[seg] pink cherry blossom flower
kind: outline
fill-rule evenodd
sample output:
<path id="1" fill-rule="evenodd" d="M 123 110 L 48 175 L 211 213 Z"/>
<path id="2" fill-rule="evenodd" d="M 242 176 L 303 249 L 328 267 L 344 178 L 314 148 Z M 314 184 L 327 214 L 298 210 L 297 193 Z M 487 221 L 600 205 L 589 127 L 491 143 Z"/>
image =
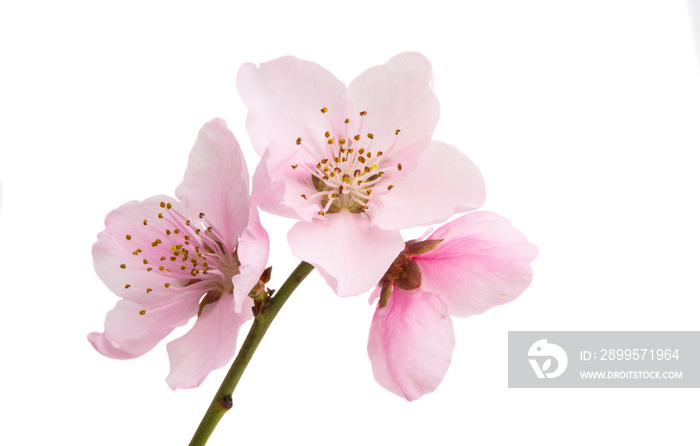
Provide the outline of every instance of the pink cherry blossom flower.
<path id="1" fill-rule="evenodd" d="M 196 322 L 190 331 L 167 345 L 171 369 L 166 381 L 172 389 L 197 387 L 212 370 L 225 365 L 234 355 L 239 327 L 253 316 L 249 308 L 254 303 L 247 295 L 257 283 L 266 264 L 269 245 L 267 234 L 260 224 L 256 207 L 251 202 L 247 169 L 239 145 L 223 120 L 215 119 L 203 126 L 191 152 L 183 181 L 174 193 L 178 199 L 161 196 L 126 203 L 107 215 L 104 227 L 92 249 L 95 271 L 111 291 L 121 298 L 113 310 L 107 313 L 104 333 L 89 333 L 88 339 L 99 353 L 115 359 L 135 358 L 150 350 L 176 327 L 184 325 L 191 318 L 197 316 Z"/>
<path id="2" fill-rule="evenodd" d="M 528 287 L 532 279 L 531 263 L 536 257 L 539 251 L 504 218 L 490 212 L 475 212 L 463 216 L 437 229 L 425 240 L 408 241 L 404 250 L 397 258 L 371 296 L 371 301 L 380 297 L 370 329 L 368 345 L 368 352 L 376 381 L 390 391 L 411 401 L 436 389 L 446 373 L 450 363 L 455 342 L 451 316 L 464 317 L 481 313 L 492 307 L 512 301 Z"/>
<path id="3" fill-rule="evenodd" d="M 432 88 L 432 69 L 426 58 L 416 53 L 405 53 L 396 56 L 383 65 L 368 69 L 347 86 L 317 64 L 286 56 L 259 66 L 244 64 L 236 78 L 239 92 L 248 107 L 247 127 L 255 149 L 263 157 L 253 177 L 253 195 L 264 211 L 299 220 L 288 234 L 288 241 L 294 255 L 314 265 L 338 295 L 360 294 L 376 283 L 403 247 L 399 229 L 442 222 L 454 213 L 476 209 L 483 203 L 485 196 L 483 180 L 476 166 L 455 147 L 431 139 L 439 114 L 439 105 Z"/>

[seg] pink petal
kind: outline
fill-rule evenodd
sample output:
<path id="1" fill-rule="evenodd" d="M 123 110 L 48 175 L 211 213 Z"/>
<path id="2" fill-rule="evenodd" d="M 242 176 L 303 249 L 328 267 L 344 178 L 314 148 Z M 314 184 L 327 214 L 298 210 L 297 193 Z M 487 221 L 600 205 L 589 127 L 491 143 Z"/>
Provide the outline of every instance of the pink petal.
<path id="1" fill-rule="evenodd" d="M 249 196 L 248 171 L 239 144 L 222 119 L 217 118 L 203 125 L 189 157 L 188 166 L 182 183 L 176 188 L 176 196 L 182 200 L 183 204 L 197 214 L 203 212 L 208 225 L 216 229 L 230 248 L 235 247 L 238 237 L 247 223 L 248 217 Z"/>
<path id="2" fill-rule="evenodd" d="M 191 388 L 199 386 L 212 370 L 222 367 L 230 361 L 235 353 L 237 338 L 241 325 L 252 317 L 251 311 L 236 313 L 234 309 L 234 300 L 230 294 L 224 296 L 216 302 L 205 306 L 200 316 L 191 330 L 183 336 L 167 344 L 171 369 L 166 381 L 173 390 L 179 388 Z"/>
<path id="3" fill-rule="evenodd" d="M 435 390 L 444 377 L 450 364 L 455 342 L 452 324 L 445 304 L 437 294 L 422 289 L 407 291 L 394 287 L 391 298 L 383 309 L 377 308 L 370 329 L 368 345 L 368 353 L 376 381 L 388 390 L 410 401 Z"/>
<path id="4" fill-rule="evenodd" d="M 443 243 L 433 250 L 413 258 L 419 264 L 422 274 L 422 288 L 438 293 L 447 303 L 451 315 L 463 317 L 481 313 L 494 306 L 510 302 L 522 293 L 531 284 L 532 274 L 530 263 L 537 257 L 538 249 L 527 241 L 524 235 L 513 228 L 508 220 L 492 212 L 475 212 L 463 216 L 439 228 L 431 235 L 429 239 L 444 239 Z"/>
<path id="5" fill-rule="evenodd" d="M 318 160 L 313 160 L 304 152 L 300 150 L 292 150 L 275 142 L 271 142 L 261 159 L 253 177 L 253 195 L 262 210 L 280 216 L 307 221 L 311 221 L 317 214 L 320 209 L 316 202 L 308 201 L 303 198 L 302 194 L 310 195 L 314 189 L 309 171 L 299 166 L 310 160 L 311 164 L 316 164 Z M 294 164 L 298 168 L 291 168 Z"/>
<path id="6" fill-rule="evenodd" d="M 403 158 L 402 163 L 412 164 L 428 146 L 439 117 L 439 105 L 432 87 L 432 68 L 428 60 L 420 53 L 402 53 L 389 60 L 386 64 L 368 69 L 355 79 L 348 87 L 356 112 L 367 111 L 363 125 L 364 131 L 374 133 L 373 148 L 389 153 L 395 158 Z M 393 144 L 396 139 L 396 147 L 390 151 L 389 147 Z M 396 129 L 401 130 L 399 135 L 394 134 Z"/>
<path id="7" fill-rule="evenodd" d="M 150 350 L 176 327 L 184 325 L 189 319 L 197 314 L 200 294 L 195 291 L 176 295 L 163 299 L 159 302 L 146 304 L 123 299 L 116 304 L 115 308 L 107 313 L 104 333 L 93 332 L 88 335 L 88 339 L 97 351 L 106 356 L 116 359 L 128 359 L 140 356 Z"/>
<path id="8" fill-rule="evenodd" d="M 169 239 L 166 231 L 174 227 L 166 216 L 168 211 L 160 207 L 160 203 L 170 203 L 173 211 L 187 212 L 179 202 L 167 196 L 162 195 L 149 198 L 141 202 L 135 201 L 126 203 L 109 213 L 105 220 L 105 228 L 98 236 L 98 240 L 93 246 L 92 251 L 94 268 L 100 278 L 112 292 L 121 297 L 138 302 L 158 302 L 165 296 L 172 296 L 192 278 L 186 276 L 178 278 L 165 271 L 161 272 L 158 268 L 162 256 L 170 257 L 172 244 L 182 243 L 182 237 Z M 163 241 L 157 246 L 152 246 L 155 240 Z M 163 287 L 166 282 L 170 284 L 168 288 Z M 158 218 L 159 213 L 165 218 Z M 147 288 L 153 291 L 146 292 Z"/>
<path id="9" fill-rule="evenodd" d="M 391 179 L 385 178 L 382 184 L 393 184 L 393 188 L 385 194 L 377 194 L 373 197 L 369 211 L 372 223 L 384 229 L 401 229 L 421 225 L 428 225 L 442 222 L 455 213 L 473 210 L 481 206 L 485 199 L 485 189 L 483 177 L 474 163 L 456 148 L 442 142 L 432 141 L 415 169 L 410 171 L 393 172 Z"/>
<path id="10" fill-rule="evenodd" d="M 288 241 L 293 254 L 297 257 L 315 266 L 327 282 L 339 296 L 357 295 L 376 285 L 403 247 L 404 243 L 398 231 L 387 231 L 370 225 L 367 216 L 361 213 L 354 213 L 344 210 L 338 213 L 327 214 L 325 219 L 314 220 L 313 222 L 299 222 L 288 232 Z"/>
<path id="11" fill-rule="evenodd" d="M 293 144 L 299 137 L 314 150 L 321 154 L 325 149 L 324 133 L 329 130 L 334 134 L 344 128 L 344 120 L 354 114 L 352 108 L 346 86 L 329 72 L 315 63 L 287 56 L 262 64 L 258 67 L 250 63 L 245 64 L 240 68 L 237 79 L 238 90 L 249 111 L 246 125 L 255 149 L 261 156 L 272 140 L 285 144 Z M 324 107 L 329 111 L 326 115 L 319 111 Z"/>
<path id="12" fill-rule="evenodd" d="M 250 211 L 249 223 L 241 236 L 237 251 L 240 262 L 239 273 L 232 278 L 234 289 L 235 311 L 238 312 L 247 311 L 247 308 L 243 308 L 244 304 L 250 304 L 251 301 L 248 294 L 257 283 L 267 263 L 269 250 L 269 238 L 267 233 L 260 222 L 257 208 L 253 204 Z"/>

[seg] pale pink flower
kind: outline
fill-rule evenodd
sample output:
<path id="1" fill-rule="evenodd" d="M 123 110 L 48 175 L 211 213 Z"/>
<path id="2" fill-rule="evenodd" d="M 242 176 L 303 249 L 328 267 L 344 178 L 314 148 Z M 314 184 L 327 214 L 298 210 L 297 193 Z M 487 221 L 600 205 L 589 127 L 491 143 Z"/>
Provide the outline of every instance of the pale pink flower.
<path id="1" fill-rule="evenodd" d="M 405 249 L 398 257 L 371 296 L 371 301 L 380 297 L 370 329 L 368 345 L 368 352 L 376 381 L 390 391 L 411 401 L 436 389 L 446 373 L 450 363 L 455 342 L 451 316 L 464 317 L 481 313 L 492 307 L 512 301 L 528 287 L 532 279 L 531 263 L 536 257 L 539 251 L 504 218 L 490 212 L 475 212 L 463 216 L 437 229 L 425 240 L 407 241 Z"/>
<path id="2" fill-rule="evenodd" d="M 197 387 L 212 370 L 225 365 L 234 355 L 239 327 L 253 315 L 249 308 L 254 303 L 247 295 L 257 283 L 266 264 L 269 245 L 267 234 L 260 224 L 256 207 L 251 202 L 247 169 L 239 145 L 223 120 L 215 119 L 203 126 L 191 152 L 183 181 L 175 191 L 177 199 L 161 196 L 126 203 L 107 215 L 104 227 L 92 249 L 95 271 L 111 291 L 122 298 L 106 316 L 104 333 L 89 333 L 88 339 L 99 352 L 111 358 L 124 359 L 138 357 L 151 349 L 176 327 L 184 325 L 191 317 L 198 317 L 191 331 L 167 344 L 171 369 L 166 381 L 172 389 Z"/>
<path id="3" fill-rule="evenodd" d="M 387 267 L 404 246 L 398 229 L 441 222 L 456 213 L 475 209 L 483 203 L 485 195 L 483 180 L 476 166 L 457 149 L 444 143 L 431 140 L 439 115 L 439 105 L 432 88 L 432 69 L 426 58 L 416 53 L 405 53 L 396 56 L 383 65 L 368 69 L 347 86 L 318 64 L 286 56 L 259 66 L 247 63 L 240 69 L 237 80 L 239 92 L 249 109 L 247 127 L 255 149 L 263 157 L 253 177 L 253 195 L 264 211 L 299 220 L 288 234 L 288 241 L 294 255 L 314 265 L 338 295 L 355 295 L 367 290 L 381 278 Z"/>

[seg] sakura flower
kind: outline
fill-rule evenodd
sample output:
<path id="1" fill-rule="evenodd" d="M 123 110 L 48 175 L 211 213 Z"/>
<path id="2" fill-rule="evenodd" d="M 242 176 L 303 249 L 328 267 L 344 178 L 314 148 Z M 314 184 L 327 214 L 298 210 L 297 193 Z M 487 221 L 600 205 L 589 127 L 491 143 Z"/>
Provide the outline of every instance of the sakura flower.
<path id="1" fill-rule="evenodd" d="M 99 353 L 115 359 L 134 358 L 146 353 L 175 328 L 184 325 L 191 317 L 198 317 L 191 330 L 167 345 L 170 361 L 170 373 L 166 380 L 172 389 L 197 387 L 212 370 L 224 365 L 233 357 L 239 327 L 251 317 L 249 292 L 257 283 L 267 261 L 268 238 L 259 221 L 256 207 L 251 204 L 247 169 L 238 143 L 222 119 L 215 119 L 203 126 L 191 152 L 183 181 L 175 191 L 177 199 L 162 195 L 126 203 L 108 214 L 104 227 L 92 249 L 95 271 L 111 291 L 121 298 L 113 310 L 107 313 L 104 333 L 89 333 L 88 339 Z"/>
<path id="2" fill-rule="evenodd" d="M 531 283 L 532 275 L 530 264 L 537 256 L 538 250 L 504 218 L 489 212 L 475 212 L 461 217 L 435 230 L 427 239 L 406 242 L 404 251 L 398 256 L 371 296 L 371 300 L 380 297 L 370 329 L 368 345 L 368 352 L 376 381 L 390 391 L 410 401 L 435 390 L 444 377 L 450 364 L 455 342 L 451 316 L 464 317 L 481 313 L 495 306 L 510 302 L 521 294 Z"/>
<path id="3" fill-rule="evenodd" d="M 432 69 L 426 58 L 416 52 L 396 55 L 384 65 L 368 69 L 347 86 L 317 64 L 287 56 L 257 66 L 247 63 L 240 69 L 237 80 L 238 90 L 248 108 L 247 127 L 255 149 L 263 157 L 253 177 L 253 194 L 262 209 L 274 214 L 299 220 L 288 234 L 288 242 L 294 255 L 314 265 L 338 295 L 353 295 L 366 291 L 381 278 L 387 267 L 404 246 L 399 229 L 442 222 L 454 213 L 477 209 L 485 198 L 483 180 L 476 166 L 455 147 L 431 139 L 439 114 L 439 105 L 432 88 Z"/>

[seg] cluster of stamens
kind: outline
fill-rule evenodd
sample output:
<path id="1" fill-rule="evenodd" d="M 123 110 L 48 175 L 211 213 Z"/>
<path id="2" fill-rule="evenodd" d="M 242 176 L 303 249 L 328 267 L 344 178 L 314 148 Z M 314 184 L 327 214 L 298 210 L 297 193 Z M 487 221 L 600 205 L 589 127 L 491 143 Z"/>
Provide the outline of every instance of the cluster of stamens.
<path id="1" fill-rule="evenodd" d="M 390 171 L 402 171 L 401 163 L 394 166 L 382 165 L 383 157 L 394 148 L 395 142 L 383 151 L 373 151 L 374 134 L 370 133 L 362 134 L 363 118 L 368 113 L 364 111 L 360 113 L 360 120 L 356 134 L 351 137 L 345 136 L 352 134 L 346 129 L 351 119 L 345 119 L 346 130 L 345 135 L 333 135 L 328 131 L 324 133 L 326 152 L 326 156 L 315 165 L 299 164 L 291 165 L 292 169 L 302 168 L 309 172 L 316 192 L 309 194 L 300 194 L 304 200 L 318 200 L 322 209 L 317 213 L 322 216 L 330 212 L 337 212 L 343 208 L 357 213 L 369 210 L 369 203 L 372 197 L 389 192 L 395 187 L 391 184 L 381 191 L 373 191 L 383 179 L 384 174 Z M 298 138 L 295 143 L 313 157 L 317 156 L 303 144 L 302 138 Z M 397 139 L 401 130 L 396 128 L 395 133 Z M 320 112 L 326 114 L 328 110 L 324 107 Z"/>
<path id="2" fill-rule="evenodd" d="M 222 237 L 207 221 L 204 213 L 198 213 L 198 219 L 193 222 L 174 209 L 171 203 L 161 202 L 159 212 L 153 214 L 154 219 L 142 219 L 143 230 L 135 234 L 125 234 L 125 240 L 134 244 L 133 257 L 118 266 L 124 270 L 135 269 L 153 274 L 154 285 L 139 289 L 126 282 L 124 287 L 132 292 L 152 293 L 167 290 L 172 291 L 187 287 L 200 287 L 203 294 L 212 291 L 219 295 L 232 290 L 231 277 L 238 273 L 239 264 L 235 248 L 231 253 L 222 241 Z M 139 314 L 144 315 L 147 311 L 141 310 Z"/>

